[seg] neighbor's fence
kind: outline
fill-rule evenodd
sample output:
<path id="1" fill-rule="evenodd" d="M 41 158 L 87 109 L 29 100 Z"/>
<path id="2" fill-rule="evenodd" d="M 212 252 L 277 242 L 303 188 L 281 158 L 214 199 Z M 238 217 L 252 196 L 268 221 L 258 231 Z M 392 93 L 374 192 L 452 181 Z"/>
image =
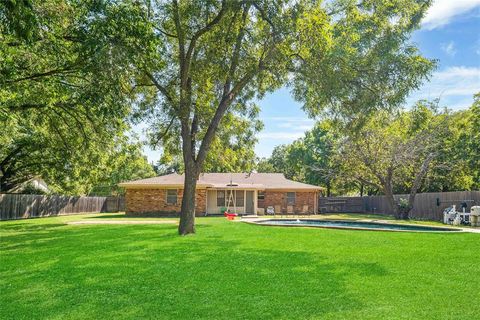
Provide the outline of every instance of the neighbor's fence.
<path id="1" fill-rule="evenodd" d="M 0 194 L 0 220 L 23 219 L 27 218 L 74 214 L 83 213 L 89 213 L 112 212 L 124 211 L 125 205 L 123 197 L 80 197 L 58 196 L 28 195 L 18 194 Z"/>
<path id="2" fill-rule="evenodd" d="M 443 220 L 442 214 L 445 208 L 454 204 L 457 205 L 458 210 L 462 210 L 460 206 L 462 202 L 466 201 L 467 205 L 466 211 L 470 211 L 471 206 L 476 205 L 480 205 L 480 191 L 457 191 L 455 192 L 421 193 L 416 195 L 414 206 L 411 213 L 412 217 L 417 219 L 436 220 Z M 323 197 L 319 198 L 319 213 L 334 213 L 336 212 L 351 213 L 386 214 L 393 214 L 391 209 L 385 196 L 367 196 L 363 197 Z M 408 198 L 407 194 L 394 195 L 396 200 L 400 198 Z"/>

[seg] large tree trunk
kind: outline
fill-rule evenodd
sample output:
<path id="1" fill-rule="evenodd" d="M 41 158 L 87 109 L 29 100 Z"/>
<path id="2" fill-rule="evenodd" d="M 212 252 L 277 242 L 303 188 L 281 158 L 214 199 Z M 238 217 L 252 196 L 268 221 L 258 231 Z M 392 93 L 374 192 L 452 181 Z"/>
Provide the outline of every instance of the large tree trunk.
<path id="1" fill-rule="evenodd" d="M 383 191 L 387 199 L 391 211 L 396 219 L 401 219 L 399 209 L 394 197 L 393 190 L 391 182 L 387 181 L 385 181 L 383 185 Z"/>
<path id="2" fill-rule="evenodd" d="M 195 233 L 195 203 L 196 187 L 198 175 L 197 169 L 195 163 L 185 163 L 185 176 L 182 203 L 180 217 L 180 221 L 178 231 L 180 235 L 185 235 Z"/>
<path id="3" fill-rule="evenodd" d="M 192 129 L 190 129 L 186 122 L 182 122 L 182 149 L 185 169 L 184 176 L 184 185 L 181 210 L 178 231 L 180 235 L 185 235 L 195 233 L 195 203 L 196 187 L 199 170 L 198 171 L 199 166 L 195 160 L 195 144 L 192 138 Z"/>
<path id="4" fill-rule="evenodd" d="M 3 174 L 0 177 L 0 192 L 7 192 L 12 189 L 16 187 L 19 184 L 24 181 L 18 182 L 17 183 L 18 179 L 13 179 L 15 172 L 16 171 L 7 170 L 3 170 L 3 168 L 0 168 L 0 172 Z M 25 179 L 25 181 L 28 180 L 29 179 Z"/>
<path id="5" fill-rule="evenodd" d="M 392 192 L 386 192 L 385 195 L 389 204 L 391 211 L 396 219 L 401 219 L 398 206 L 395 200 L 394 196 Z"/>
<path id="6" fill-rule="evenodd" d="M 8 191 L 7 182 L 7 180 L 5 176 L 1 176 L 0 179 L 0 192 L 4 192 Z"/>
<path id="7" fill-rule="evenodd" d="M 410 219 L 410 214 L 413 209 L 416 195 L 421 186 L 422 182 L 424 178 L 428 172 L 429 166 L 432 161 L 436 155 L 435 153 L 431 153 L 427 155 L 427 156 L 420 167 L 416 175 L 410 191 L 407 208 L 404 208 L 401 213 L 403 219 Z"/>

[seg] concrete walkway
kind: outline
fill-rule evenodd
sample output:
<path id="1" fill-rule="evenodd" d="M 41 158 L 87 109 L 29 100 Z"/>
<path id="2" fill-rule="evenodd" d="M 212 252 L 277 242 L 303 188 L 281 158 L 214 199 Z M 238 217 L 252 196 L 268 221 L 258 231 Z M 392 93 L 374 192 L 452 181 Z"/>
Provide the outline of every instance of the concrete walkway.
<path id="1" fill-rule="evenodd" d="M 146 224 L 176 224 L 179 222 L 175 220 L 105 220 L 101 219 L 103 220 L 86 220 L 69 222 L 66 224 L 75 225 L 126 225 L 135 224 L 139 225 Z"/>

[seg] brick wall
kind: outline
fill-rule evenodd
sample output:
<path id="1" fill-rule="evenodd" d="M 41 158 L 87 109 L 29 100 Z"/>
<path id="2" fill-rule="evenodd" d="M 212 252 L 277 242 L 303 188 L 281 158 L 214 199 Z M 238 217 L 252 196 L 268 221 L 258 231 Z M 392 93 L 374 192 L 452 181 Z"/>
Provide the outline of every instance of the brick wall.
<path id="1" fill-rule="evenodd" d="M 293 207 L 294 213 L 303 213 L 303 205 L 308 205 L 308 213 L 313 214 L 315 209 L 315 203 L 316 197 L 315 192 L 295 192 L 295 204 Z M 266 190 L 265 193 L 265 199 L 264 201 L 266 209 L 269 205 L 273 207 L 280 205 L 282 213 L 287 213 L 287 192 L 281 191 L 270 191 Z M 277 211 L 276 214 L 280 214 Z"/>
<path id="2" fill-rule="evenodd" d="M 183 189 L 177 189 L 177 204 L 167 204 L 166 197 L 166 189 L 127 189 L 125 196 L 126 215 L 177 215 L 180 213 L 183 194 Z M 201 189 L 196 191 L 196 204 L 195 209 L 197 217 L 204 214 L 206 210 L 206 189 Z"/>
<path id="3" fill-rule="evenodd" d="M 127 189 L 125 197 L 126 215 L 179 215 L 181 208 L 181 203 L 183 195 L 183 189 L 177 189 L 177 202 L 175 205 L 166 203 L 166 189 Z M 315 192 L 296 192 L 295 203 L 293 209 L 295 213 L 303 213 L 303 205 L 308 205 L 308 213 L 314 213 L 315 207 Z M 264 207 L 280 205 L 282 213 L 287 213 L 286 191 L 267 191 L 265 193 Z M 196 193 L 196 203 L 195 210 L 197 216 L 202 216 L 206 210 L 206 205 L 207 193 L 206 189 L 199 189 Z"/>
<path id="4" fill-rule="evenodd" d="M 207 190 L 205 189 L 197 189 L 196 192 L 196 202 L 195 211 L 197 216 L 202 215 L 206 212 L 206 208 Z"/>

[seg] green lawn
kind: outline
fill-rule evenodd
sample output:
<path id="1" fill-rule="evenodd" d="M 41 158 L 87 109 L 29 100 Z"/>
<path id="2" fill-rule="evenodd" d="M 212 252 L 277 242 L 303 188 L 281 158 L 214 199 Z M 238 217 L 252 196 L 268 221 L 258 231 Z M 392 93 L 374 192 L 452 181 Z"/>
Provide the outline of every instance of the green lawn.
<path id="1" fill-rule="evenodd" d="M 197 236 L 177 237 L 175 225 L 65 225 L 66 220 L 97 219 L 98 215 L 85 215 L 4 222 L 0 222 L 0 318 L 7 319 L 255 319 L 478 319 L 480 315 L 480 234 L 405 233 L 297 228 L 267 227 L 227 221 L 222 218 L 198 218 Z M 122 219 L 122 215 L 110 215 L 116 219 Z"/>

